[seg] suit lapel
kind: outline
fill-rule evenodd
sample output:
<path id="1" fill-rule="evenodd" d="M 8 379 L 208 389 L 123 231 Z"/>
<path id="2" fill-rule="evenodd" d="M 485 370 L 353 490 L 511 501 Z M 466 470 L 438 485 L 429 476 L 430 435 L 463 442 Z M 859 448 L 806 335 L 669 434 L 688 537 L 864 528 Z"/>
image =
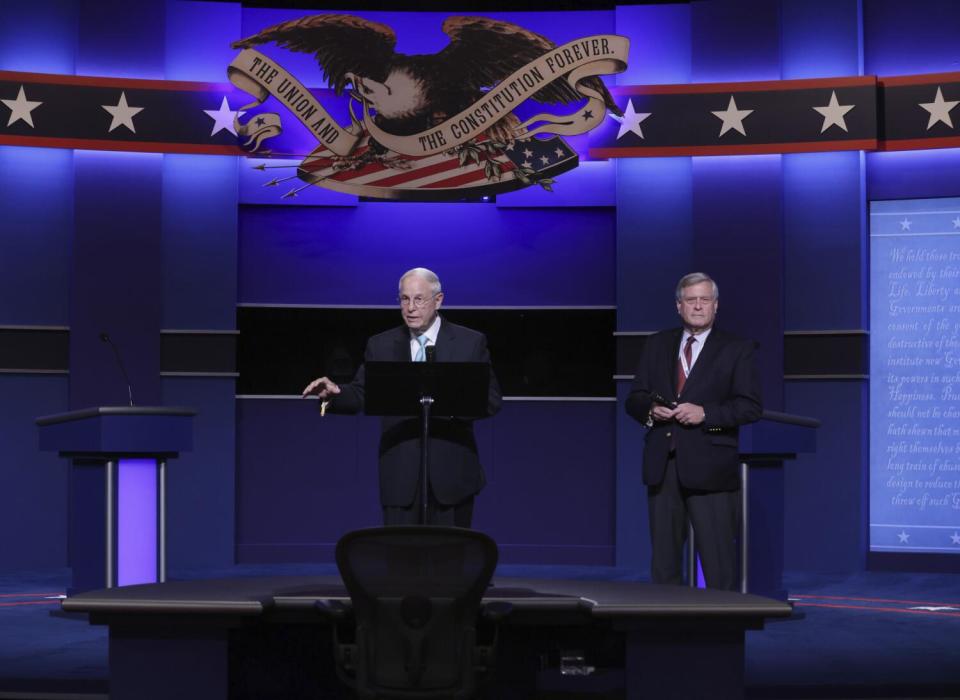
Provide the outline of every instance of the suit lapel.
<path id="1" fill-rule="evenodd" d="M 678 363 L 679 349 L 683 333 L 683 329 L 681 328 L 674 331 L 670 345 L 670 352 L 667 358 L 667 374 L 670 378 L 671 391 L 670 396 L 675 398 L 677 395 Z"/>
<path id="2" fill-rule="evenodd" d="M 406 326 L 401 326 L 398 330 L 395 340 L 394 347 L 394 357 L 395 361 L 411 361 L 410 340 L 410 333 Z"/>
<path id="3" fill-rule="evenodd" d="M 446 321 L 441 320 L 441 323 L 436 343 L 435 360 L 439 362 L 448 362 L 453 361 L 452 352 L 452 347 L 455 341 L 455 330 L 453 325 Z"/>

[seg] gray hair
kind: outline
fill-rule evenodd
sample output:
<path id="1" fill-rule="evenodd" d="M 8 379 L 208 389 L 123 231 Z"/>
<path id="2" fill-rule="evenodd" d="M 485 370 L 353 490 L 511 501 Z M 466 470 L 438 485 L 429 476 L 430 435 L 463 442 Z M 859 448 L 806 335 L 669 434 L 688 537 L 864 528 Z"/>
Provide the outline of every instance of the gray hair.
<path id="1" fill-rule="evenodd" d="M 418 267 L 409 270 L 402 275 L 398 284 L 398 288 L 402 286 L 403 282 L 407 277 L 414 276 L 422 277 L 431 287 L 431 291 L 433 295 L 440 293 L 442 290 L 441 282 L 436 274 L 427 268 Z"/>
<path id="2" fill-rule="evenodd" d="M 715 281 L 707 274 L 698 272 L 688 274 L 681 278 L 676 287 L 675 295 L 678 302 L 682 300 L 682 293 L 685 288 L 708 281 L 712 286 L 714 300 L 719 299 L 719 288 Z"/>

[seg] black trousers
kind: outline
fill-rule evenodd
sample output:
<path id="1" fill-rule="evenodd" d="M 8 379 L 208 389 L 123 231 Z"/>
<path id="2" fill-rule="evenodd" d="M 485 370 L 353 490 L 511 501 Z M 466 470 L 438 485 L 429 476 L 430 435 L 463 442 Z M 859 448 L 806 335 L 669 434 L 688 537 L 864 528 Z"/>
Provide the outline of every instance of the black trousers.
<path id="1" fill-rule="evenodd" d="M 447 526 L 470 528 L 475 497 L 471 496 L 457 504 L 449 505 L 442 504 L 437 501 L 431 487 L 428 492 L 428 499 L 426 524 L 430 525 Z M 395 506 L 383 506 L 383 517 L 385 526 L 399 525 L 413 525 L 420 524 L 420 503 L 421 497 L 419 484 L 413 504 L 407 507 Z"/>
<path id="2" fill-rule="evenodd" d="M 684 545 L 687 535 L 687 521 L 691 521 L 707 587 L 716 589 L 738 590 L 738 580 L 736 539 L 740 514 L 738 491 L 699 491 L 683 487 L 678 478 L 675 459 L 669 458 L 662 482 L 656 486 L 648 486 L 649 521 L 652 544 L 651 578 L 654 583 L 667 584 L 679 584 L 683 583 Z"/>

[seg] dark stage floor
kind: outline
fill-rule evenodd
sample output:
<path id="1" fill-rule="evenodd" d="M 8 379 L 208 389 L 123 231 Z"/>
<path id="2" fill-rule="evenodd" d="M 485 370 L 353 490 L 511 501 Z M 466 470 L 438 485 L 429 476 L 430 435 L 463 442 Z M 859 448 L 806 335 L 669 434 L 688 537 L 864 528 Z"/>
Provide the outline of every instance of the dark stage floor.
<path id="1" fill-rule="evenodd" d="M 771 623 L 761 632 L 747 632 L 747 697 L 756 698 L 960 698 L 960 578 L 956 575 L 870 572 L 856 575 L 788 575 L 785 582 L 803 619 Z M 51 615 L 69 579 L 67 570 L 0 574 L 0 698 L 50 698 L 86 700 L 108 697 L 106 628 L 92 627 L 84 620 Z M 501 566 L 498 575 L 543 578 L 637 580 L 632 572 L 608 568 Z M 334 566 L 279 565 L 176 572 L 170 578 L 218 578 L 232 576 L 335 574 Z"/>

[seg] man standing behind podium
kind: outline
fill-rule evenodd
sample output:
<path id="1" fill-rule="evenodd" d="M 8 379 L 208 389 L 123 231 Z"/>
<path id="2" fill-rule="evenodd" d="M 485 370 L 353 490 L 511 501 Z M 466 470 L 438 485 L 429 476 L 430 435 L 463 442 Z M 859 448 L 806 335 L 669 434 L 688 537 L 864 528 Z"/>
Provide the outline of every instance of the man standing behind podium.
<path id="1" fill-rule="evenodd" d="M 364 361 L 426 361 L 431 354 L 438 362 L 491 362 L 485 336 L 481 333 L 443 320 L 438 313 L 444 298 L 439 277 L 427 268 L 413 268 L 400 277 L 398 298 L 404 325 L 371 337 L 366 346 Z M 428 524 L 470 527 L 475 496 L 486 483 L 474 435 L 472 419 L 431 417 L 430 426 L 431 434 L 429 476 Z M 380 495 L 385 525 L 415 524 L 419 522 L 420 502 L 419 476 L 421 427 L 419 418 L 383 417 L 379 452 Z M 364 368 L 361 364 L 352 382 L 340 386 L 325 376 L 315 380 L 303 390 L 303 396 L 316 395 L 321 399 L 321 412 L 358 413 L 364 409 Z M 491 367 L 487 413 L 491 416 L 498 412 L 502 401 L 499 386 Z"/>
<path id="2" fill-rule="evenodd" d="M 647 338 L 626 405 L 627 414 L 648 426 L 643 457 L 643 480 L 647 486 L 652 549 L 651 575 L 654 583 L 679 584 L 682 579 L 683 548 L 688 518 L 693 525 L 695 540 L 708 587 L 735 590 L 737 579 L 735 539 L 737 528 L 739 473 L 738 426 L 758 420 L 762 413 L 759 382 L 754 363 L 754 344 L 713 327 L 718 307 L 718 286 L 708 275 L 694 272 L 683 277 L 676 288 L 676 306 L 683 327 L 657 333 Z"/>

